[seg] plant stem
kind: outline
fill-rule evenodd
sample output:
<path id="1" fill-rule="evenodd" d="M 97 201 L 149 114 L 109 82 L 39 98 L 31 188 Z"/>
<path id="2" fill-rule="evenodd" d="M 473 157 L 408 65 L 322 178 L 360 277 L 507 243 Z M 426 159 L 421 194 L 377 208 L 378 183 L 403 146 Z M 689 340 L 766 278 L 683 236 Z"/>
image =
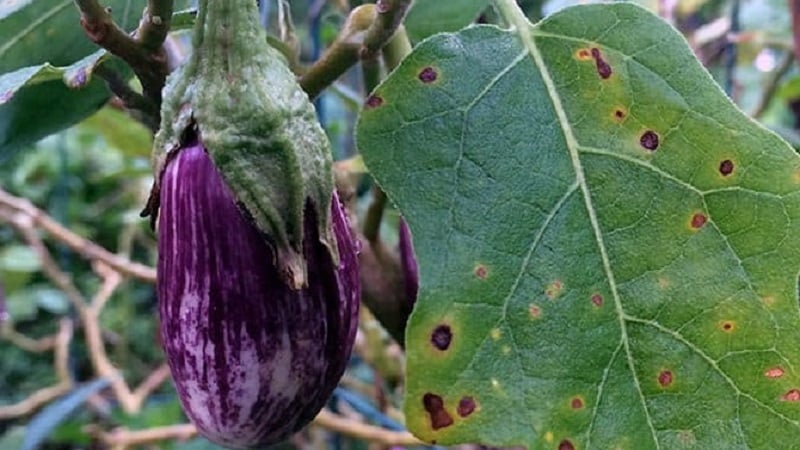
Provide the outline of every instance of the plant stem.
<path id="1" fill-rule="evenodd" d="M 360 53 L 362 59 L 369 59 L 375 57 L 377 54 L 395 33 L 397 29 L 401 24 L 408 8 L 412 0 L 378 0 L 375 6 L 377 14 L 373 23 L 367 31 Z"/>
<path id="2" fill-rule="evenodd" d="M 105 8 L 96 0 L 74 0 L 81 13 L 80 22 L 90 40 L 122 59 L 130 66 L 142 84 L 143 94 L 157 105 L 161 104 L 161 93 L 168 72 L 165 53 L 161 46 L 168 31 L 172 12 L 172 0 L 151 0 L 146 12 L 140 24 L 141 41 L 130 36 L 115 23 L 109 9 Z"/>
<path id="3" fill-rule="evenodd" d="M 507 23 L 509 25 L 519 30 L 520 33 L 527 34 L 529 33 L 529 27 L 530 23 L 526 17 L 524 12 L 515 0 L 493 0 L 501 16 Z"/>
<path id="4" fill-rule="evenodd" d="M 312 100 L 316 98 L 320 93 L 359 61 L 359 50 L 363 36 L 373 22 L 375 15 L 374 5 L 368 4 L 353 9 L 349 15 L 340 33 L 334 42 L 300 79 L 299 83 Z"/>
<path id="5" fill-rule="evenodd" d="M 148 52 L 153 53 L 158 52 L 165 40 L 170 29 L 173 10 L 173 5 L 172 0 L 149 0 L 140 23 L 138 33 L 138 39 L 143 49 Z"/>
<path id="6" fill-rule="evenodd" d="M 410 52 L 411 54 L 412 48 L 410 41 L 403 25 L 400 25 L 391 39 L 387 42 L 382 51 L 384 63 L 386 66 L 387 73 L 395 69 Z"/>

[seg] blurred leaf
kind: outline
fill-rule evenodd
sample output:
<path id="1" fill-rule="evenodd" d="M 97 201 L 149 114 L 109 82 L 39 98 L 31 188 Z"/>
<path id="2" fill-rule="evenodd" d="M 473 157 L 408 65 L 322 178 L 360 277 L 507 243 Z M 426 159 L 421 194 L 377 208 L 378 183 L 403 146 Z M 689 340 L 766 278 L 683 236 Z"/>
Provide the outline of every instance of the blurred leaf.
<path id="1" fill-rule="evenodd" d="M 109 383 L 109 379 L 101 378 L 78 387 L 46 407 L 35 416 L 28 424 L 27 431 L 21 450 L 35 450 L 47 440 L 53 430 L 63 422 L 85 402 L 88 397 L 106 387 Z"/>
<path id="2" fill-rule="evenodd" d="M 524 445 L 532 449 L 773 448 L 795 444 L 800 428 L 800 316 L 796 275 L 800 262 L 800 158 L 791 147 L 738 110 L 703 69 L 682 36 L 655 15 L 627 2 L 587 5 L 564 10 L 530 26 L 509 0 L 501 1 L 513 28 L 475 27 L 423 41 L 373 93 L 380 101 L 362 111 L 356 137 L 367 167 L 410 224 L 420 267 L 420 295 L 407 328 L 407 376 L 404 406 L 408 429 L 420 438 L 442 444 L 477 442 L 499 446 Z"/>
<path id="3" fill-rule="evenodd" d="M 152 148 L 152 134 L 145 126 L 138 122 L 131 120 L 130 116 L 119 110 L 109 107 L 100 110 L 80 124 L 81 130 L 97 136 L 102 136 L 108 144 L 120 150 L 124 156 L 133 156 L 148 157 Z"/>
<path id="4" fill-rule="evenodd" d="M 800 98 L 800 76 L 796 76 L 791 78 L 787 81 L 778 89 L 777 94 L 778 97 L 784 100 L 794 100 Z"/>
<path id="5" fill-rule="evenodd" d="M 418 41 L 436 33 L 450 31 L 455 31 L 474 21 L 489 4 L 489 0 L 416 0 L 412 4 L 404 23 L 408 34 L 412 41 Z"/>
<path id="6" fill-rule="evenodd" d="M 21 448 L 26 434 L 25 427 L 21 426 L 13 426 L 6 431 L 0 438 L 0 449 L 7 449 L 9 450 Z"/>
<path id="7" fill-rule="evenodd" d="M 21 245 L 11 245 L 0 250 L 0 270 L 11 272 L 35 272 L 41 269 L 41 262 L 36 252 L 27 246 Z"/>
<path id="8" fill-rule="evenodd" d="M 51 288 L 40 288 L 33 291 L 36 298 L 36 305 L 42 309 L 56 315 L 61 315 L 65 314 L 69 311 L 70 303 L 63 291 Z"/>
<path id="9" fill-rule="evenodd" d="M 32 291 L 27 289 L 23 289 L 14 292 L 6 297 L 8 311 L 11 321 L 18 322 L 29 320 L 35 318 L 37 313 L 37 304 L 36 299 Z"/>
<path id="10" fill-rule="evenodd" d="M 190 8 L 177 11 L 173 14 L 171 25 L 171 30 L 174 31 L 191 28 L 194 25 L 197 14 L 197 8 Z"/>

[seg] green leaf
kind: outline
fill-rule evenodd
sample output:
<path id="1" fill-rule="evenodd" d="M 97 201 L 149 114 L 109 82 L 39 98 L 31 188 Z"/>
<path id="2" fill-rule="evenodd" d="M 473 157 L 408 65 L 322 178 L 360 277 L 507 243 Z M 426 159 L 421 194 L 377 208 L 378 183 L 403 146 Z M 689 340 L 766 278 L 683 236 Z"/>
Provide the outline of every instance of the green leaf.
<path id="1" fill-rule="evenodd" d="M 39 270 L 41 266 L 41 262 L 36 252 L 27 246 L 21 245 L 11 245 L 4 247 L 0 253 L 0 270 L 11 272 L 35 272 Z"/>
<path id="2" fill-rule="evenodd" d="M 496 1 L 503 14 L 516 27 L 508 31 L 489 26 L 472 27 L 455 34 L 437 36 L 422 42 L 366 103 L 358 127 L 358 144 L 368 168 L 405 216 L 414 234 L 421 275 L 421 293 L 407 330 L 407 384 L 405 412 L 409 429 L 422 439 L 443 444 L 478 442 L 500 446 L 523 445 L 533 449 L 772 448 L 795 445 L 800 428 L 800 321 L 796 279 L 800 261 L 800 159 L 788 145 L 740 112 L 720 91 L 680 35 L 654 15 L 635 5 L 620 3 L 571 7 L 532 27 L 511 0 Z"/>
<path id="3" fill-rule="evenodd" d="M 450 0 L 446 1 L 436 0 L 416 0 L 411 7 L 404 22 L 409 37 L 414 41 L 418 41 L 439 32 L 455 31 L 474 21 L 489 4 L 489 0 Z"/>
<path id="4" fill-rule="evenodd" d="M 80 24 L 78 11 L 72 0 L 41 0 L 25 1 L 13 0 L 0 6 L 0 74 L 22 70 L 12 77 L 5 75 L 0 80 L 0 158 L 8 157 L 12 152 L 47 135 L 76 123 L 95 111 L 107 101 L 110 94 L 101 80 L 91 80 L 91 72 L 97 64 L 107 58 L 86 36 Z M 125 29 L 132 29 L 138 24 L 139 16 L 146 4 L 146 0 L 111 0 L 103 4 L 112 9 L 115 20 Z M 59 79 L 62 75 L 67 84 Z"/>

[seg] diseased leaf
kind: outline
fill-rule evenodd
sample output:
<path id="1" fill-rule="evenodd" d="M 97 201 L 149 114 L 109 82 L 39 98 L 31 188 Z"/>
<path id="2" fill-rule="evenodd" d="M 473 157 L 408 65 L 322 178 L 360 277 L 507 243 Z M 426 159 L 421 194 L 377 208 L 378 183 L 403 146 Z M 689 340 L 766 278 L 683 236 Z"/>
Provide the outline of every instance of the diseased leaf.
<path id="1" fill-rule="evenodd" d="M 443 444 L 469 442 L 548 449 L 788 448 L 797 445 L 800 431 L 800 321 L 796 280 L 800 263 L 800 159 L 788 145 L 740 112 L 721 92 L 678 33 L 643 8 L 624 3 L 571 7 L 531 27 L 510 0 L 497 4 L 515 28 L 475 27 L 425 40 L 367 100 L 358 128 L 358 143 L 368 168 L 405 216 L 413 232 L 421 276 L 420 296 L 407 331 L 407 385 L 405 408 L 408 428 L 422 439 Z"/>
<path id="2" fill-rule="evenodd" d="M 418 41 L 436 33 L 443 32 L 455 31 L 474 21 L 489 4 L 489 0 L 450 0 L 446 1 L 436 0 L 416 0 L 412 4 L 404 23 L 409 36 L 413 41 Z"/>

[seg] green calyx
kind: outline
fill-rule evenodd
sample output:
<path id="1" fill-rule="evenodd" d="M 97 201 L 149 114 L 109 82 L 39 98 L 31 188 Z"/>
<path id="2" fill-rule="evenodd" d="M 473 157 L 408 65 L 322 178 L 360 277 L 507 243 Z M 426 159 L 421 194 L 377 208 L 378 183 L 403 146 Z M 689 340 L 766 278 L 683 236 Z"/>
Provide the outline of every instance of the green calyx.
<path id="1" fill-rule="evenodd" d="M 249 0 L 200 0 L 193 40 L 193 53 L 183 66 L 168 78 L 161 114 L 161 128 L 154 143 L 154 165 L 156 180 L 149 210 L 155 214 L 159 179 L 168 159 L 185 144 L 186 135 L 196 134 L 240 204 L 274 247 L 277 264 L 288 286 L 298 289 L 306 285 L 306 267 L 303 255 L 304 217 L 307 202 L 315 209 L 320 238 L 338 262 L 337 246 L 331 231 L 329 211 L 333 190 L 332 165 L 329 142 L 318 121 L 313 107 L 279 52 L 267 44 L 265 32 L 258 23 L 256 2 Z"/>

